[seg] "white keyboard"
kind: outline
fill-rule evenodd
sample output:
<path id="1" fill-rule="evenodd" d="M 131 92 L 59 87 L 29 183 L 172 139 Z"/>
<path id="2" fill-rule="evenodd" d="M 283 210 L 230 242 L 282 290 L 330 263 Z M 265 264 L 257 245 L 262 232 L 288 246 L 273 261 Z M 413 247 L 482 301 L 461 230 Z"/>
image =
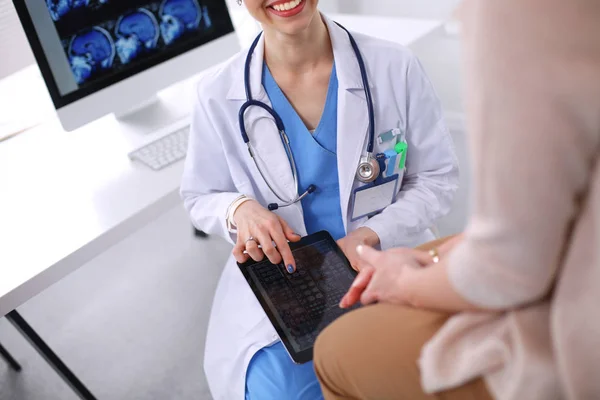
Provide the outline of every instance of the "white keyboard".
<path id="1" fill-rule="evenodd" d="M 160 170 L 185 158 L 188 144 L 188 138 L 190 126 L 186 125 L 173 131 L 129 153 L 130 160 L 138 161 L 156 171 Z"/>

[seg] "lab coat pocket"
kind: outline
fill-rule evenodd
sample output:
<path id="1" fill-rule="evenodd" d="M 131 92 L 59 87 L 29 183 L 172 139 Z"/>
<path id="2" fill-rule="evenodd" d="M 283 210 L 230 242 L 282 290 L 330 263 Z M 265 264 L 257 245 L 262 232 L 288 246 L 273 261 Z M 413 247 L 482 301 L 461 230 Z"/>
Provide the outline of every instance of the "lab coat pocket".
<path id="1" fill-rule="evenodd" d="M 385 168 L 382 174 L 383 178 L 388 178 L 394 175 L 402 175 L 406 166 L 406 160 L 408 148 L 405 132 L 398 128 L 393 128 L 378 135 L 375 150 L 376 148 L 375 154 L 385 154 Z"/>

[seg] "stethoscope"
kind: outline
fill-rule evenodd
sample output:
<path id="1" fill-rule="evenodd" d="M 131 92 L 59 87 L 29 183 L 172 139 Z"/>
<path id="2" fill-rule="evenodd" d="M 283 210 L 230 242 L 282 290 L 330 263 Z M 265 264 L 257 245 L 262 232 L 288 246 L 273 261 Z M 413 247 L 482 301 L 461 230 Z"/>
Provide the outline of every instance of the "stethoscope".
<path id="1" fill-rule="evenodd" d="M 249 153 L 262 177 L 271 191 L 282 203 L 272 203 L 267 206 L 269 210 L 274 211 L 281 207 L 287 207 L 300 201 L 317 189 L 315 185 L 309 185 L 305 192 L 291 200 L 287 200 L 276 191 L 267 178 L 260 166 L 251 147 L 249 138 L 245 128 L 244 117 L 246 110 L 252 106 L 260 107 L 270 114 L 274 119 L 290 163 L 295 187 L 298 188 L 298 176 L 295 162 L 288 137 L 285 131 L 283 123 L 277 112 L 263 102 L 252 99 L 249 76 L 251 59 L 262 33 L 260 33 L 250 47 L 245 63 L 244 82 L 247 101 L 241 107 L 239 111 L 239 123 L 242 137 L 248 148 Z M 359 66 L 367 104 L 369 121 L 369 138 L 366 150 L 366 155 L 361 156 L 355 177 L 361 182 L 368 183 L 375 181 L 380 176 L 380 167 L 378 161 L 372 156 L 374 145 L 374 115 L 373 104 L 364 62 L 354 38 L 346 28 L 337 23 L 347 33 Z"/>

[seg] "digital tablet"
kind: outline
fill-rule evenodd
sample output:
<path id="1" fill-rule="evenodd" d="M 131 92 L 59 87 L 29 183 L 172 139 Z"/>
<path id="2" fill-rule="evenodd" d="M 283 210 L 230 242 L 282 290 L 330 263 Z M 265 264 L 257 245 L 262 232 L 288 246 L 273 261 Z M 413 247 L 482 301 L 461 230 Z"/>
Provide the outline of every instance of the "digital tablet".
<path id="1" fill-rule="evenodd" d="M 347 292 L 357 274 L 331 235 L 326 230 L 302 238 L 299 242 L 289 243 L 296 262 L 296 271 L 290 275 L 283 264 L 274 265 L 266 258 L 259 262 L 251 260 L 243 264 L 237 263 L 240 269 L 274 327 L 291 358 L 298 365 L 312 360 L 314 343 L 319 333 L 337 318 L 358 306 L 343 310 L 339 306 L 341 299 Z"/>

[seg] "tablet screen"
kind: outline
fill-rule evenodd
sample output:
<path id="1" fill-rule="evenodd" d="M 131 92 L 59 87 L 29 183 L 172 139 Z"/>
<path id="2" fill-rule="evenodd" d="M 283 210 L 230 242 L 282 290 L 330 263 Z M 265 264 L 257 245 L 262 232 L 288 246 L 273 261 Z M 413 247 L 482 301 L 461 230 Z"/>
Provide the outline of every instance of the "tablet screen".
<path id="1" fill-rule="evenodd" d="M 284 342 L 288 342 L 296 353 L 311 349 L 319 333 L 334 320 L 350 310 L 339 308 L 339 302 L 351 286 L 356 274 L 350 267 L 333 240 L 323 239 L 310 244 L 300 246 L 292 250 L 297 267 L 293 274 L 289 274 L 282 265 L 273 265 L 267 260 L 250 265 L 246 270 L 250 279 L 262 298 L 264 307 L 272 320 Z"/>

